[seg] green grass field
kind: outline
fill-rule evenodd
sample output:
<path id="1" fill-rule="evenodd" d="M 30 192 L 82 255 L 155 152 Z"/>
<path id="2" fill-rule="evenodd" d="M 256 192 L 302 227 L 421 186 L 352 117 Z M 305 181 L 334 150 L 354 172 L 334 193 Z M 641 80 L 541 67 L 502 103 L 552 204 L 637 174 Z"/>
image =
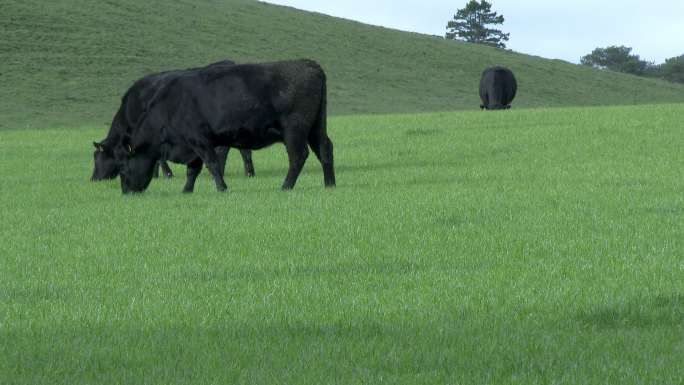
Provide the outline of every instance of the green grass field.
<path id="1" fill-rule="evenodd" d="M 239 155 L 231 154 L 227 179 L 231 192 L 218 194 L 205 169 L 193 195 L 181 195 L 185 171 L 176 166 L 177 179 L 154 181 L 146 194 L 122 197 L 118 182 L 91 183 L 91 141 L 104 135 L 102 128 L 14 130 L 0 132 L 0 231 L 0 384 L 15 384 L 437 384 L 682 384 L 684 376 L 684 171 L 682 118 L 684 105 L 516 110 L 499 113 L 465 112 L 332 118 L 328 128 L 335 147 L 338 189 L 324 190 L 319 163 L 311 156 L 294 192 L 278 191 L 286 172 L 285 150 L 280 145 L 254 154 L 257 178 L 242 177 Z"/>
<path id="2" fill-rule="evenodd" d="M 568 63 L 470 44 L 451 42 L 435 37 L 381 28 L 317 14 L 246 0 L 143 1 L 135 0 L 99 1 L 73 0 L 2 0 L 0 10 L 0 129 L 98 127 L 109 124 L 123 93 L 138 78 L 155 71 L 193 67 L 228 58 L 241 62 L 268 61 L 283 59 L 308 58 L 319 61 L 328 73 L 330 112 L 336 115 L 427 112 L 478 109 L 478 82 L 484 67 L 503 64 L 515 72 L 520 85 L 515 107 L 551 107 L 672 103 L 684 103 L 684 86 L 622 74 L 596 70 Z M 444 14 L 444 26 L 451 16 Z"/>

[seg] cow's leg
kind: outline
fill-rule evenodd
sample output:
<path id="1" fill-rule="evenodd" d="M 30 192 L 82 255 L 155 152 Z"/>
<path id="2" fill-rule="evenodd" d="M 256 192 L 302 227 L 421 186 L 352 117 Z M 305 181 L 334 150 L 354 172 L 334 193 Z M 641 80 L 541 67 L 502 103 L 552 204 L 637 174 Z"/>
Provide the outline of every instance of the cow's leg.
<path id="1" fill-rule="evenodd" d="M 214 147 L 207 144 L 203 144 L 201 145 L 197 145 L 192 148 L 195 153 L 200 157 L 209 170 L 213 177 L 218 191 L 222 192 L 228 189 L 220 169 L 219 165 L 219 161 L 215 151 Z"/>
<path id="2" fill-rule="evenodd" d="M 215 147 L 215 152 L 216 152 L 219 163 L 219 169 L 221 173 L 221 175 L 225 175 L 225 168 L 227 163 L 227 159 L 230 148 L 230 147 L 225 146 Z"/>
<path id="3" fill-rule="evenodd" d="M 309 151 L 307 147 L 306 138 L 301 135 L 297 130 L 287 130 L 285 137 L 285 144 L 288 155 L 289 163 L 289 168 L 288 173 L 282 186 L 282 190 L 290 190 L 294 187 L 305 162 L 309 154 Z"/>
<path id="4" fill-rule="evenodd" d="M 191 193 L 194 191 L 194 187 L 196 179 L 201 172 L 203 164 L 201 158 L 196 158 L 196 159 L 187 164 L 187 178 L 186 183 L 183 189 L 183 193 Z"/>
<path id="5" fill-rule="evenodd" d="M 153 178 L 157 178 L 159 177 L 159 173 L 160 161 L 157 161 L 154 167 L 153 172 Z"/>
<path id="6" fill-rule="evenodd" d="M 324 176 L 324 183 L 326 187 L 334 187 L 336 184 L 334 170 L 333 145 L 326 133 L 314 128 L 309 135 L 309 145 L 312 149 L 322 165 Z"/>
<path id="7" fill-rule="evenodd" d="M 173 177 L 173 173 L 171 169 L 166 161 L 160 161 L 160 166 L 165 178 L 171 178 Z"/>
<path id="8" fill-rule="evenodd" d="M 242 157 L 244 166 L 245 174 L 248 177 L 253 177 L 255 176 L 255 172 L 252 159 L 252 151 L 250 150 L 244 149 L 239 151 Z"/>

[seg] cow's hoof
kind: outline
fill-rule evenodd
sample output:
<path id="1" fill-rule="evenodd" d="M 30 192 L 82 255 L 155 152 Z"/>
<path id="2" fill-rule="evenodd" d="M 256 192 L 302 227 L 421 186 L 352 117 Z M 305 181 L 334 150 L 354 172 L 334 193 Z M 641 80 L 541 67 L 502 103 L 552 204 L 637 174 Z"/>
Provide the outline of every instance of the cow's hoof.
<path id="1" fill-rule="evenodd" d="M 167 173 L 164 175 L 166 179 L 170 179 L 173 178 L 173 174 L 171 173 Z"/>

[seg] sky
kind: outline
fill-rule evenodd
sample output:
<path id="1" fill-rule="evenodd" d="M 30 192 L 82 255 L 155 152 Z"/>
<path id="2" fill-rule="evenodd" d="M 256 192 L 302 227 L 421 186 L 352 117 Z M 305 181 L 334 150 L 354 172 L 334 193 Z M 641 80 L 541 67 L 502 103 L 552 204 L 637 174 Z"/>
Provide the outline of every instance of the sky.
<path id="1" fill-rule="evenodd" d="M 645 60 L 660 63 L 666 59 L 684 54 L 684 0 L 664 0 L 653 2 L 641 0 L 490 0 L 493 5 L 492 9 L 505 16 L 505 23 L 500 29 L 511 35 L 507 47 L 518 52 L 577 63 L 581 56 L 588 54 L 595 48 L 613 45 L 624 45 L 633 48 L 633 52 Z M 463 8 L 468 0 L 267 0 L 268 3 L 279 4 L 400 30 L 443 36 L 446 30 L 446 25 L 459 8 Z"/>

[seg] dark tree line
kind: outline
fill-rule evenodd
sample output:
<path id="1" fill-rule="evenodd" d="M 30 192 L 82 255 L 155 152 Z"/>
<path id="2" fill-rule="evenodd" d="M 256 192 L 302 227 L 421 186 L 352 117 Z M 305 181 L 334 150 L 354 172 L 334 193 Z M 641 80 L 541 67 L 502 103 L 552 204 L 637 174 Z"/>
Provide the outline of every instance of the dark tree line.
<path id="1" fill-rule="evenodd" d="M 658 65 L 658 71 L 657 76 L 675 83 L 680 83 L 684 84 L 684 55 L 679 56 L 671 58 L 666 60 L 665 63 Z"/>
<path id="2" fill-rule="evenodd" d="M 684 83 L 684 55 L 667 59 L 663 64 L 657 64 L 643 60 L 637 55 L 632 53 L 632 48 L 623 46 L 612 46 L 604 48 L 597 48 L 589 54 L 581 58 L 581 64 L 597 68 L 632 74 L 639 76 L 658 78 L 677 83 Z"/>

